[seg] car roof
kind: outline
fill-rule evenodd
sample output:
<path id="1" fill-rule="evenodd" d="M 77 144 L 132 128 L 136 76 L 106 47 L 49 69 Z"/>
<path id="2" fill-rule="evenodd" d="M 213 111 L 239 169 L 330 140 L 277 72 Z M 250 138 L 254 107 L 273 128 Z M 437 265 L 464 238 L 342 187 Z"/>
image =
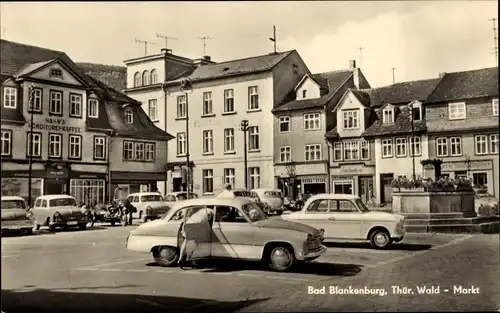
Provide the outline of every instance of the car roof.
<path id="1" fill-rule="evenodd" d="M 232 192 L 237 191 L 239 192 L 244 191 L 250 192 L 252 191 L 242 188 L 234 188 L 236 189 L 232 189 L 228 191 L 234 191 Z"/>
<path id="2" fill-rule="evenodd" d="M 132 193 L 127 196 L 127 197 L 132 196 L 136 196 L 153 195 L 162 195 L 158 192 L 139 192 L 137 193 Z"/>
<path id="3" fill-rule="evenodd" d="M 272 191 L 281 192 L 281 190 L 280 189 L 270 188 L 257 188 L 259 189 L 254 189 L 250 191 Z"/>
<path id="4" fill-rule="evenodd" d="M 359 199 L 359 197 L 355 195 L 345 194 L 328 194 L 324 193 L 326 194 L 318 194 L 310 197 L 308 200 L 326 199 L 339 200 L 354 200 Z"/>
<path id="5" fill-rule="evenodd" d="M 20 200 L 25 201 L 22 197 L 18 196 L 2 196 L 1 198 L 2 202 L 4 200 L 8 201 L 11 200 Z"/>
<path id="6" fill-rule="evenodd" d="M 69 195 L 59 194 L 55 194 L 57 195 L 43 195 L 38 197 L 37 199 L 47 200 L 58 199 L 66 198 L 70 198 L 74 199 L 75 198 Z"/>
<path id="7" fill-rule="evenodd" d="M 172 192 L 167 194 L 168 195 L 176 195 L 183 194 L 187 194 L 187 191 L 180 191 L 176 192 Z M 195 194 L 197 193 L 191 192 L 189 193 L 191 194 Z"/>
<path id="8" fill-rule="evenodd" d="M 190 206 L 202 205 L 211 206 L 229 206 L 240 207 L 247 204 L 255 202 L 252 199 L 243 197 L 230 198 L 204 197 L 205 198 L 190 199 L 178 202 L 176 202 L 172 205 L 171 209 L 167 214 L 167 219 L 177 211 L 182 208 Z"/>

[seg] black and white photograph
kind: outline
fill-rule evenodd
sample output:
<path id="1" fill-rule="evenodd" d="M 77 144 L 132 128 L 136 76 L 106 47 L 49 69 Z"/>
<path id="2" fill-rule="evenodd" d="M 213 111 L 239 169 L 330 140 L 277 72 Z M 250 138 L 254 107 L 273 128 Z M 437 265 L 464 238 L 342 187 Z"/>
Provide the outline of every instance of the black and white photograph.
<path id="1" fill-rule="evenodd" d="M 500 311 L 500 218 L 498 0 L 489 1 L 234 1 L 0 2 L 1 246 L 1 313 L 40 312 L 151 312 L 321 312 Z"/>

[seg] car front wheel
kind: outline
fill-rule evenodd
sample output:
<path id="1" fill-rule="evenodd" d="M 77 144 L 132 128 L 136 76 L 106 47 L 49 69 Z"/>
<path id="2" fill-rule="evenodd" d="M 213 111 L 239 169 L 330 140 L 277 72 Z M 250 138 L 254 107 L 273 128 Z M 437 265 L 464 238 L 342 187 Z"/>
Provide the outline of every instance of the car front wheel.
<path id="1" fill-rule="evenodd" d="M 391 240 L 389 234 L 384 230 L 375 230 L 372 234 L 370 238 L 370 242 L 372 247 L 378 249 L 385 249 L 391 242 Z"/>
<path id="2" fill-rule="evenodd" d="M 153 256 L 157 264 L 164 267 L 169 267 L 174 265 L 178 262 L 179 258 L 179 251 L 176 247 L 168 246 L 160 246 L 153 250 Z"/>
<path id="3" fill-rule="evenodd" d="M 286 271 L 293 267 L 295 261 L 295 257 L 291 248 L 285 245 L 278 245 L 268 249 L 269 252 L 268 257 L 270 270 L 271 269 L 275 271 L 282 272 Z"/>

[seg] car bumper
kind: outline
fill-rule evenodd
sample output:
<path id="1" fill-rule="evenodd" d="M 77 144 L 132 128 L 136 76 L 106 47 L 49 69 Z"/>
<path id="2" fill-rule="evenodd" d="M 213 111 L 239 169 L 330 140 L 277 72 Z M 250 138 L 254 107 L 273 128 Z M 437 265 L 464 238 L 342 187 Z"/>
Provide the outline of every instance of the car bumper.
<path id="1" fill-rule="evenodd" d="M 391 236 L 391 239 L 395 242 L 399 242 L 403 240 L 405 234 L 399 234 Z"/>
<path id="2" fill-rule="evenodd" d="M 2 226 L 1 229 L 2 232 L 11 231 L 16 231 L 20 230 L 24 231 L 25 230 L 29 230 L 33 228 L 33 225 L 11 225 L 7 226 Z"/>
<path id="3" fill-rule="evenodd" d="M 323 245 L 321 245 L 319 249 L 316 251 L 304 253 L 301 253 L 298 257 L 299 260 L 305 260 L 313 258 L 316 258 L 322 255 L 327 252 L 327 247 Z"/>

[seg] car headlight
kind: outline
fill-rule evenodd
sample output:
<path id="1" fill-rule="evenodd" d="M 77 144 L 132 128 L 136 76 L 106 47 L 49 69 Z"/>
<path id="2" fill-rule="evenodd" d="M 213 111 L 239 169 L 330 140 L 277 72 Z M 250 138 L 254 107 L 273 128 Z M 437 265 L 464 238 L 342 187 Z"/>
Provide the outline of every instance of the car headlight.
<path id="1" fill-rule="evenodd" d="M 319 231 L 320 233 L 321 239 L 323 242 L 324 236 L 324 229 L 320 229 Z"/>
<path id="2" fill-rule="evenodd" d="M 150 215 L 152 212 L 152 208 L 148 206 L 146 209 L 146 214 Z"/>
<path id="3" fill-rule="evenodd" d="M 62 215 L 58 212 L 56 211 L 53 216 L 53 218 L 54 222 L 58 222 L 62 221 Z"/>

